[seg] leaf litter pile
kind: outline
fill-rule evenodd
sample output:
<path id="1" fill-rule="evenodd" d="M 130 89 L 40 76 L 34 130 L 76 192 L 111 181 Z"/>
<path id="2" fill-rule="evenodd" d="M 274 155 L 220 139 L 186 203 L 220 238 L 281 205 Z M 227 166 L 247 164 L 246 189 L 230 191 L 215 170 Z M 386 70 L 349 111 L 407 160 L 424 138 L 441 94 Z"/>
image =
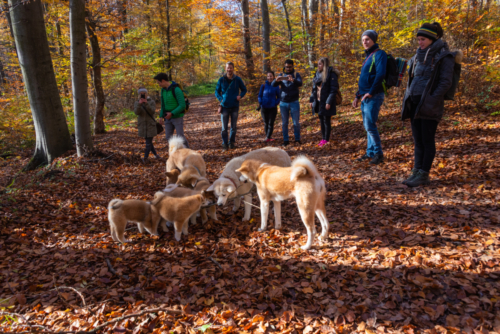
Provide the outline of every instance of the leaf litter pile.
<path id="1" fill-rule="evenodd" d="M 437 155 L 432 173 L 432 185 L 411 190 L 400 183 L 412 168 L 412 141 L 408 123 L 402 129 L 397 108 L 389 103 L 383 111 L 379 123 L 387 162 L 376 167 L 352 161 L 364 151 L 366 142 L 360 114 L 344 106 L 335 118 L 331 143 L 319 150 L 316 145 L 320 139 L 318 119 L 308 113 L 302 115 L 303 145 L 286 147 L 291 158 L 304 153 L 314 161 L 327 184 L 327 215 L 330 222 L 330 239 L 307 252 L 298 248 L 306 242 L 305 229 L 293 199 L 283 203 L 283 230 L 274 230 L 274 215 L 270 214 L 268 231 L 256 232 L 260 224 L 260 210 L 253 208 L 251 222 L 242 222 L 243 208 L 233 214 L 230 206 L 216 209 L 219 220 L 191 226 L 189 235 L 176 243 L 172 230 L 157 237 L 141 233 L 130 223 L 125 236 L 132 242 L 122 245 L 112 241 L 107 220 L 107 203 L 114 198 L 151 200 L 154 193 L 164 187 L 167 150 L 163 135 L 156 137 L 155 144 L 163 160 L 142 164 L 140 160 L 144 145 L 133 128 L 114 131 L 95 137 L 95 145 L 100 154 L 78 159 L 74 151 L 55 161 L 50 167 L 27 173 L 19 172 L 30 156 L 9 157 L 1 162 L 0 297 L 0 329 L 14 332 L 100 331 L 119 333 L 352 333 L 446 333 L 500 333 L 499 172 L 499 123 L 493 117 L 455 106 L 449 107 L 445 119 L 439 124 Z M 201 151 L 207 164 L 207 175 L 213 183 L 229 159 L 263 146 L 263 127 L 259 116 L 252 111 L 240 116 L 236 150 L 220 151 L 220 124 L 212 97 L 194 99 L 184 125 L 192 148 Z M 281 125 L 278 116 L 273 145 L 282 144 Z M 256 194 L 252 202 L 258 206 Z"/>

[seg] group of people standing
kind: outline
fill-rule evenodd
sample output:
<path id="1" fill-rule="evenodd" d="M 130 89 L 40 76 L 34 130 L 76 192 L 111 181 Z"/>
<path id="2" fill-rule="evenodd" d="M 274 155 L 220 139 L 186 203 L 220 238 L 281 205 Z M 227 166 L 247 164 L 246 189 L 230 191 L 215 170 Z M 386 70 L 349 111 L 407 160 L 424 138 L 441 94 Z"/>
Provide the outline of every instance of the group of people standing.
<path id="1" fill-rule="evenodd" d="M 443 31 L 439 23 L 426 23 L 416 32 L 419 46 L 415 55 L 408 63 L 409 78 L 402 109 L 402 119 L 410 119 L 415 146 L 414 152 L 415 162 L 410 177 L 402 182 L 411 187 L 427 184 L 429 180 L 429 174 L 436 151 L 435 142 L 436 129 L 444 110 L 444 96 L 451 87 L 455 55 L 450 51 L 446 42 L 442 41 Z M 357 161 L 370 160 L 370 164 L 376 165 L 385 161 L 377 124 L 380 109 L 385 98 L 386 90 L 385 83 L 388 56 L 377 43 L 378 35 L 374 30 L 366 30 L 360 38 L 366 55 L 361 68 L 357 91 L 352 104 L 355 109 L 360 105 L 364 128 L 367 134 L 367 150 Z M 300 109 L 299 99 L 301 87 L 303 83 L 301 75 L 295 71 L 293 59 L 286 59 L 282 73 L 277 75 L 272 71 L 268 71 L 266 81 L 260 88 L 258 99 L 264 126 L 265 142 L 271 142 L 279 106 L 282 121 L 283 147 L 290 144 L 288 129 L 290 116 L 293 122 L 294 140 L 297 146 L 301 144 Z M 317 70 L 313 78 L 310 104 L 313 114 L 317 113 L 320 121 L 322 138 L 317 146 L 322 147 L 329 142 L 332 130 L 331 122 L 332 116 L 336 115 L 336 101 L 339 88 L 339 71 L 332 67 L 328 58 L 324 57 L 319 60 Z M 223 150 L 235 148 L 240 100 L 246 95 L 247 89 L 242 79 L 234 73 L 234 63 L 228 62 L 225 67 L 226 73 L 218 80 L 215 95 L 220 103 L 218 110 L 221 116 L 222 129 L 221 133 Z M 183 118 L 186 107 L 182 91 L 176 83 L 169 80 L 167 74 L 161 73 L 154 77 L 161 89 L 161 105 L 160 120 L 165 126 L 165 133 L 167 142 L 175 130 L 179 136 L 183 137 L 188 148 L 183 129 Z M 147 95 L 147 91 L 142 87 L 139 91 L 141 98 L 136 102 L 134 110 L 138 117 L 139 136 L 146 139 L 145 160 L 151 152 L 158 158 L 151 139 L 157 134 L 155 126 L 154 111 L 154 101 Z"/>

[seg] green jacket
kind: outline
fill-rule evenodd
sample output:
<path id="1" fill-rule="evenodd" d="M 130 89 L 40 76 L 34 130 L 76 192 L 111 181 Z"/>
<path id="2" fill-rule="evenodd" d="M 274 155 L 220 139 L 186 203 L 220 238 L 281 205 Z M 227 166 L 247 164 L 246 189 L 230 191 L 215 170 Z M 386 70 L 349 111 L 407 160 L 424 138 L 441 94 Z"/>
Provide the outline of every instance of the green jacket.
<path id="1" fill-rule="evenodd" d="M 168 89 L 162 88 L 161 93 L 161 109 L 160 116 L 161 118 L 165 117 L 167 112 L 172 112 L 172 118 L 180 118 L 184 116 L 185 111 L 186 107 L 184 95 L 181 89 L 173 80 Z M 173 95 L 175 92 L 175 96 Z"/>

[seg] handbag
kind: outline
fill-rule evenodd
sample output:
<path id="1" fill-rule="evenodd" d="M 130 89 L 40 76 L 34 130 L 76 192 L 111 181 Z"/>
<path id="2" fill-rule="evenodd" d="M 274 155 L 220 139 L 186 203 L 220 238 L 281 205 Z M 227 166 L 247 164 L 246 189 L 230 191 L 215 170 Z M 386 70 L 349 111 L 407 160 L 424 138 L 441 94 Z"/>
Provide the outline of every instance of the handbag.
<path id="1" fill-rule="evenodd" d="M 336 105 L 341 105 L 343 100 L 342 95 L 340 91 L 341 90 L 337 90 L 336 96 L 335 97 Z"/>
<path id="2" fill-rule="evenodd" d="M 148 112 L 141 103 L 141 106 L 148 116 L 149 115 L 153 120 L 154 121 L 155 121 L 156 131 L 157 129 L 157 134 L 159 134 L 163 132 L 164 130 L 163 126 L 154 119 L 154 117 L 148 113 Z"/>

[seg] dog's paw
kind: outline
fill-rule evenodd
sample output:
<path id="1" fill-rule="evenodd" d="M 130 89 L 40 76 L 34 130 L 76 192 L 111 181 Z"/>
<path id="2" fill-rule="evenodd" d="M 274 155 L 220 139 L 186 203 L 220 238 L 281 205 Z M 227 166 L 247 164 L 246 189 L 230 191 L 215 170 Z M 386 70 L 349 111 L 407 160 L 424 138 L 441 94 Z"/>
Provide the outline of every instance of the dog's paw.
<path id="1" fill-rule="evenodd" d="M 311 249 L 311 246 L 305 245 L 300 247 L 301 249 L 306 251 Z"/>
<path id="2" fill-rule="evenodd" d="M 257 230 L 258 232 L 262 232 L 266 231 L 266 229 L 258 228 Z"/>
<path id="3" fill-rule="evenodd" d="M 244 217 L 243 217 L 242 221 L 245 222 L 250 220 L 250 218 Z"/>

